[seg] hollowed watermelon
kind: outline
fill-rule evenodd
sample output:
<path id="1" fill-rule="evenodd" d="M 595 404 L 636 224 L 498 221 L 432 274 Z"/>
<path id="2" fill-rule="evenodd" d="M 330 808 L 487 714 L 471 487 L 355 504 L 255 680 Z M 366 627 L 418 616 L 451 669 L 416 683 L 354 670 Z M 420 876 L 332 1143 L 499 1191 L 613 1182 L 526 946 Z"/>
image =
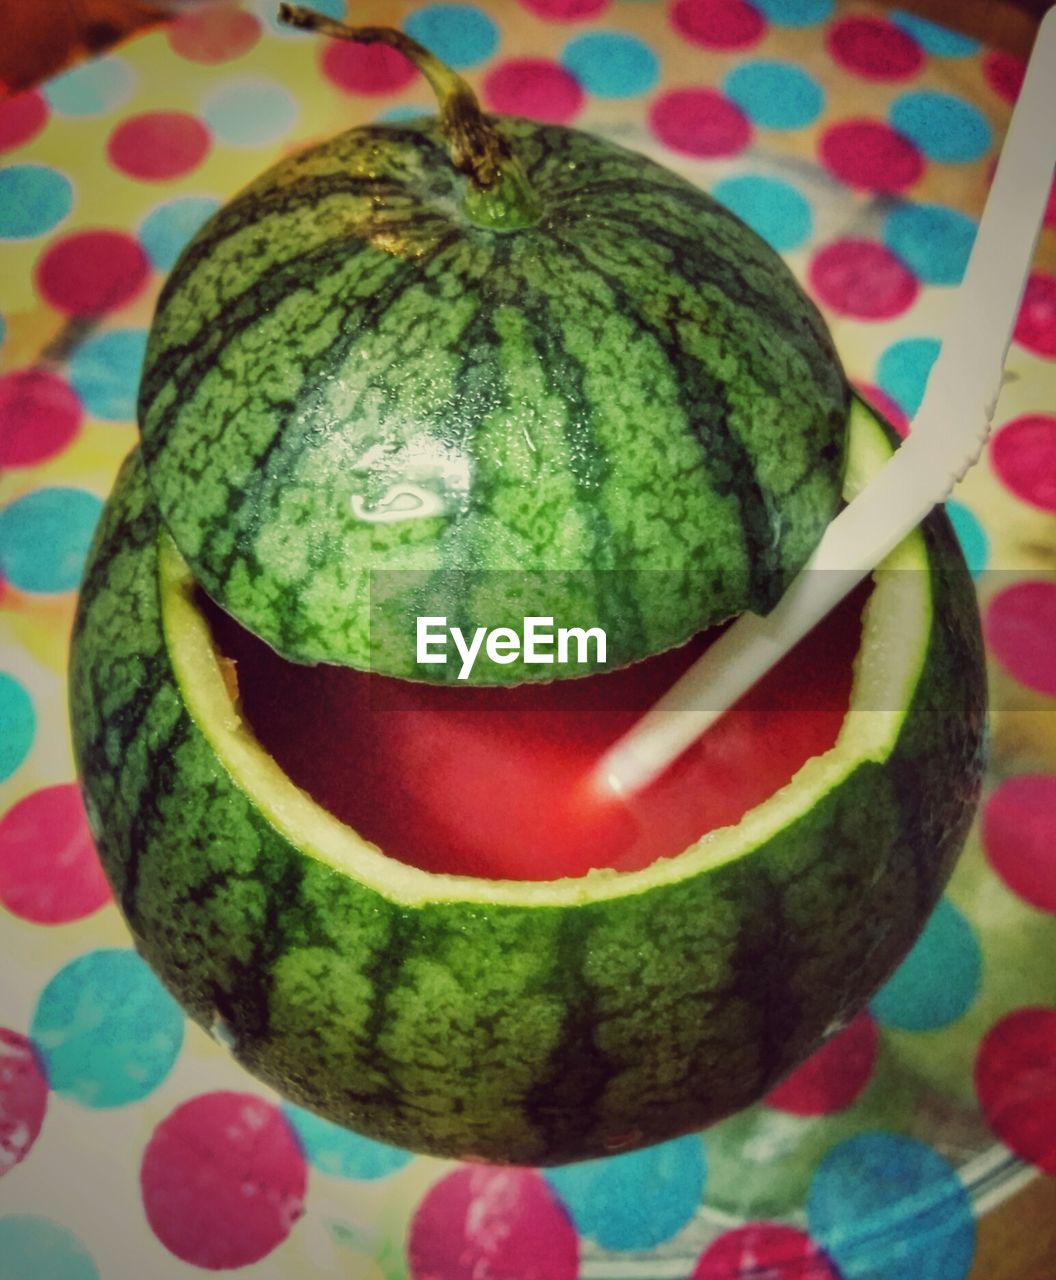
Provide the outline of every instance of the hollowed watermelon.
<path id="1" fill-rule="evenodd" d="M 942 890 L 969 823 L 979 788 L 983 711 L 982 659 L 974 592 L 947 520 L 936 513 L 886 562 L 864 605 L 847 713 L 834 743 L 739 818 L 641 869 L 544 880 L 491 879 L 430 872 L 386 855 L 296 786 L 239 714 L 194 575 L 162 524 L 137 454 L 126 465 L 93 547 L 76 627 L 71 675 L 75 744 L 98 848 L 139 947 L 194 1018 L 220 1035 L 251 1072 L 320 1114 L 386 1141 L 433 1153 L 517 1163 L 555 1163 L 658 1141 L 706 1124 L 756 1099 L 865 1003 L 905 954 Z M 847 493 L 889 455 L 890 434 L 856 402 Z M 338 739 L 319 741 L 320 756 L 354 751 L 353 726 Z M 428 777 L 397 780 L 409 805 L 429 784 Z M 846 685 L 845 658 L 834 645 L 832 679 Z M 560 824 L 541 799 L 538 825 Z"/>

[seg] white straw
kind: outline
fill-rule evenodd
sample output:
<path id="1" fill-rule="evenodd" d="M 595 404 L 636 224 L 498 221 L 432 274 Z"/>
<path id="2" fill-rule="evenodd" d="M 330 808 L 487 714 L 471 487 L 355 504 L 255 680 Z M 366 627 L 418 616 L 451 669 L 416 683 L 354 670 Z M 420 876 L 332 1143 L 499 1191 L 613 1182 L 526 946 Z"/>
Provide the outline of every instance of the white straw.
<path id="1" fill-rule="evenodd" d="M 810 560 L 773 611 L 765 617 L 743 614 L 672 688 L 603 757 L 594 778 L 600 788 L 623 795 L 639 791 L 661 773 L 803 637 L 942 501 L 978 458 L 989 433 L 1004 366 L 1056 167 L 1056 9 L 1049 9 L 1040 26 L 1021 93 L 1016 104 L 962 283 L 956 292 L 941 349 L 910 435 L 893 457 L 831 523 Z"/>

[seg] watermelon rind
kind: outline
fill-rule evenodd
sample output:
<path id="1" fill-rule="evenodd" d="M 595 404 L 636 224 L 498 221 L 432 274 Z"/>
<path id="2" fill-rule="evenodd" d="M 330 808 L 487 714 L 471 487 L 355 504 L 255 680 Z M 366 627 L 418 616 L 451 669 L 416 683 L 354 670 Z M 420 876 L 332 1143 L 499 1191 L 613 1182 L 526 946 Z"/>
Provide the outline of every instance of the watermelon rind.
<path id="1" fill-rule="evenodd" d="M 143 459 L 163 519 L 199 584 L 233 616 L 289 659 L 339 663 L 420 680 L 453 680 L 457 668 L 416 662 L 415 617 L 446 616 L 451 625 L 494 628 L 526 616 L 551 616 L 558 626 L 604 629 L 607 655 L 585 667 L 481 663 L 473 680 L 500 684 L 579 675 L 656 653 L 739 611 L 770 609 L 813 549 L 838 506 L 844 469 L 849 388 L 822 318 L 773 249 L 728 210 L 679 176 L 610 142 L 569 129 L 504 119 L 501 124 L 544 208 L 538 223 L 506 234 L 476 226 L 462 209 L 466 179 L 453 170 L 436 120 L 356 129 L 279 163 L 215 215 L 187 247 L 162 291 L 151 331 L 139 399 Z"/>
<path id="2" fill-rule="evenodd" d="M 863 1005 L 907 952 L 942 891 L 972 816 L 980 784 L 984 705 L 983 657 L 973 588 L 947 519 L 935 513 L 879 569 L 865 615 L 850 709 L 836 744 L 735 826 L 711 833 L 681 855 L 633 873 L 603 872 L 553 882 L 496 882 L 428 873 L 390 860 L 297 789 L 254 738 L 233 704 L 188 567 L 160 522 L 137 454 L 123 471 L 95 539 L 76 624 L 70 679 L 75 746 L 99 853 L 139 949 L 195 1020 L 218 1035 L 250 1072 L 305 1107 L 374 1138 L 433 1154 L 521 1164 L 553 1164 L 635 1147 L 697 1129 L 754 1101 Z M 849 476 L 852 489 L 891 452 L 883 426 L 856 404 Z"/>

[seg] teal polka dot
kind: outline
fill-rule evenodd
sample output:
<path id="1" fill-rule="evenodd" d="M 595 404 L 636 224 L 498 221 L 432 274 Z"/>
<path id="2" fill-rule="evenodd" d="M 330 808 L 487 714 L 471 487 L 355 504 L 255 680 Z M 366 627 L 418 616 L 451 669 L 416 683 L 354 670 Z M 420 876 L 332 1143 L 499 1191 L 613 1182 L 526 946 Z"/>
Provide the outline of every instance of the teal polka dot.
<path id="1" fill-rule="evenodd" d="M 83 63 L 57 77 L 44 87 L 44 96 L 55 113 L 62 116 L 79 117 L 102 115 L 115 109 L 130 96 L 135 84 L 135 76 L 130 66 L 120 58 L 107 57 Z"/>
<path id="2" fill-rule="evenodd" d="M 492 56 L 498 46 L 499 40 L 498 30 L 490 17 L 475 6 L 460 4 L 430 4 L 419 9 L 403 23 L 404 30 L 450 66 L 461 69 L 475 66 Z"/>
<path id="3" fill-rule="evenodd" d="M 560 58 L 562 64 L 580 83 L 587 92 L 603 98 L 618 99 L 642 94 L 652 88 L 659 76 L 659 65 L 656 55 L 646 43 L 632 35 L 612 31 L 588 33 L 577 37 L 566 45 Z"/>
<path id="4" fill-rule="evenodd" d="M 151 1093 L 169 1073 L 181 1049 L 184 1032 L 183 1013 L 145 963 L 134 951 L 122 949 L 95 950 L 75 959 L 58 972 L 41 993 L 31 1025 L 31 1034 L 45 1061 L 49 1083 L 56 1092 L 85 1107 L 104 1109 L 139 1101 Z"/>
<path id="5" fill-rule="evenodd" d="M 970 55 L 979 48 L 979 41 L 913 14 L 896 9 L 890 15 L 894 23 L 913 37 L 927 53 L 933 56 L 962 57 Z"/>
<path id="6" fill-rule="evenodd" d="M 951 499 L 946 502 L 946 512 L 952 523 L 970 572 L 973 578 L 978 578 L 985 569 L 988 562 L 990 549 L 989 540 L 985 531 L 977 517 L 969 508 L 955 500 Z"/>
<path id="7" fill-rule="evenodd" d="M 412 120 L 436 115 L 435 107 L 431 108 L 427 106 L 417 106 L 406 104 L 402 104 L 388 108 L 375 116 L 378 123 L 402 123 Z"/>
<path id="8" fill-rule="evenodd" d="M 0 1218 L 0 1280 L 27 1280 L 31 1277 L 41 1280 L 99 1280 L 99 1272 L 92 1258 L 76 1236 L 65 1227 L 48 1218 L 35 1215 L 13 1215 Z"/>
<path id="9" fill-rule="evenodd" d="M 69 378 L 88 412 L 94 416 L 109 421 L 135 421 L 137 392 L 147 344 L 146 330 L 116 330 L 107 332 L 87 341 L 77 349 L 69 363 Z"/>
<path id="10" fill-rule="evenodd" d="M 280 21 L 278 17 L 278 4 L 273 0 L 254 0 L 254 7 L 258 15 L 266 24 L 271 34 L 293 39 L 310 39 L 318 41 L 318 36 L 304 30 L 292 27 Z M 349 21 L 346 0 L 312 0 L 310 7 L 325 15 L 340 21 Z"/>
<path id="11" fill-rule="evenodd" d="M 903 339 L 888 347 L 882 354 L 877 364 L 876 383 L 911 418 L 917 411 L 921 403 L 929 374 L 941 347 L 940 340 L 928 337 Z"/>
<path id="12" fill-rule="evenodd" d="M 914 1032 L 935 1030 L 956 1021 L 972 1004 L 979 990 L 982 964 L 980 946 L 972 926 L 950 901 L 944 898 L 937 906 L 916 944 L 893 976 L 872 1001 L 872 1010 L 878 1021 L 887 1026 Z"/>
<path id="13" fill-rule="evenodd" d="M 904 94 L 895 101 L 890 111 L 890 121 L 894 128 L 914 142 L 929 159 L 942 162 L 963 163 L 976 160 L 986 154 L 991 142 L 991 128 L 984 115 L 973 105 L 956 95 L 934 91 L 920 91 Z"/>
<path id="14" fill-rule="evenodd" d="M 753 6 L 761 12 L 768 20 L 776 25 L 791 27 L 805 27 L 823 22 L 831 16 L 834 6 L 834 0 L 752 0 Z"/>
<path id="15" fill-rule="evenodd" d="M 32 746 L 36 730 L 36 716 L 31 698 L 21 683 L 5 672 L 0 671 L 0 782 L 10 777 L 23 762 Z"/>
<path id="16" fill-rule="evenodd" d="M 809 1192 L 807 1208 L 809 1232 L 833 1259 L 845 1280 L 966 1280 L 975 1252 L 975 1225 L 968 1193 L 952 1167 L 934 1150 L 919 1140 L 890 1133 L 865 1131 L 834 1147 L 818 1166 Z"/>
<path id="17" fill-rule="evenodd" d="M 723 86 L 726 96 L 736 103 L 755 124 L 777 130 L 790 130 L 804 127 L 816 119 L 824 108 L 824 94 L 819 84 L 805 70 L 785 62 L 760 60 L 739 65 L 725 79 Z"/>
<path id="18" fill-rule="evenodd" d="M 0 313 L 0 345 L 2 345 L 6 338 L 7 329 L 6 318 Z"/>
<path id="19" fill-rule="evenodd" d="M 699 1207 L 706 1179 L 706 1162 L 703 1141 L 697 1136 L 689 1136 L 643 1150 L 546 1170 L 547 1180 L 567 1206 L 579 1231 L 609 1250 L 640 1250 L 655 1247 L 677 1234 L 691 1219 Z"/>
<path id="20" fill-rule="evenodd" d="M 175 199 L 153 209 L 141 223 L 139 229 L 139 239 L 156 270 L 167 271 L 173 267 L 185 246 L 219 207 L 219 201 L 214 197 L 189 196 Z"/>
<path id="21" fill-rule="evenodd" d="M 297 117 L 297 105 L 291 93 L 279 83 L 264 80 L 239 79 L 228 81 L 210 94 L 203 103 L 202 115 L 217 139 L 228 146 L 252 148 L 276 141 L 291 129 Z"/>
<path id="22" fill-rule="evenodd" d="M 380 1179 L 404 1167 L 414 1157 L 410 1152 L 363 1137 L 298 1107 L 288 1104 L 283 1109 L 309 1163 L 324 1174 L 352 1179 L 367 1180 Z"/>
<path id="23" fill-rule="evenodd" d="M 887 217 L 884 230 L 884 241 L 924 283 L 950 285 L 959 283 L 963 277 L 976 232 L 976 222 L 958 210 L 935 204 L 907 204 L 894 209 Z"/>
<path id="24" fill-rule="evenodd" d="M 741 218 L 776 250 L 783 252 L 797 248 L 810 237 L 812 230 L 812 214 L 809 202 L 793 185 L 780 179 L 753 175 L 742 175 L 720 181 L 713 189 L 714 196 Z"/>
<path id="25" fill-rule="evenodd" d="M 32 238 L 50 232 L 69 215 L 73 204 L 73 188 L 69 178 L 50 167 L 36 164 L 19 164 L 0 169 L 0 239 L 17 240 Z"/>
<path id="26" fill-rule="evenodd" d="M 37 593 L 56 593 L 72 590 L 79 585 L 91 540 L 102 506 L 100 499 L 82 489 L 58 487 L 36 489 L 15 500 L 0 512 L 0 573 L 21 590 Z"/>

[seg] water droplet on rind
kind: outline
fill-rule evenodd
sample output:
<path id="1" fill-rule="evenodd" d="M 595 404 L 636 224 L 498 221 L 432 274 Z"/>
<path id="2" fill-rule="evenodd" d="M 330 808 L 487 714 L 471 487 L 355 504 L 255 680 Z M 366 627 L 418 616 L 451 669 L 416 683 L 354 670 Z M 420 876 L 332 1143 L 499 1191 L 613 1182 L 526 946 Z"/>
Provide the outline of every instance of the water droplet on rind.
<path id="1" fill-rule="evenodd" d="M 218 1011 L 214 1011 L 214 1016 L 209 1028 L 209 1034 L 214 1041 L 230 1051 L 234 1051 L 237 1045 L 237 1037 L 229 1021 Z"/>

